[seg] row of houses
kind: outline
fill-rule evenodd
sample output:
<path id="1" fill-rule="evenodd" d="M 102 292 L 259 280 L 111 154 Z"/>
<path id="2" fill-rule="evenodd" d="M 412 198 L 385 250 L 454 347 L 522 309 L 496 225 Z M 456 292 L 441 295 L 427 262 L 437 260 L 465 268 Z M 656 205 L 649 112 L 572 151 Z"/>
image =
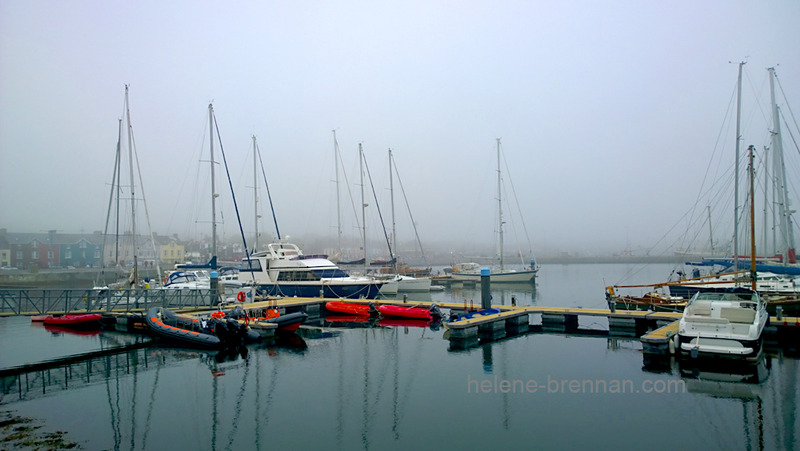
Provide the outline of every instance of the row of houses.
<path id="1" fill-rule="evenodd" d="M 43 233 L 10 233 L 5 229 L 0 229 L 0 267 L 5 268 L 29 269 L 38 268 L 76 268 L 114 266 L 118 263 L 122 266 L 132 266 L 135 254 L 139 265 L 156 267 L 156 263 L 167 266 L 186 262 L 188 254 L 199 258 L 199 252 L 187 253 L 185 244 L 179 242 L 176 236 L 139 236 L 134 241 L 130 235 L 116 239 L 107 237 L 101 232 L 76 234 L 60 233 L 54 230 Z"/>

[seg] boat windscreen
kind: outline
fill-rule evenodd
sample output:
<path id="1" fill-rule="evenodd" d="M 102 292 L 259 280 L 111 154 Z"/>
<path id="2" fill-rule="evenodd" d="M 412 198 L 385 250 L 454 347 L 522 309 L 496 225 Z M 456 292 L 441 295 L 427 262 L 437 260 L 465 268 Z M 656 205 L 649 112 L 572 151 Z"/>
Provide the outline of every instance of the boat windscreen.
<path id="1" fill-rule="evenodd" d="M 256 259 L 248 259 L 243 260 L 239 270 L 241 272 L 262 272 L 261 264 L 260 260 Z"/>
<path id="2" fill-rule="evenodd" d="M 338 268 L 329 269 L 315 270 L 313 271 L 318 277 L 323 278 L 338 278 L 349 277 L 349 275 L 344 271 Z"/>

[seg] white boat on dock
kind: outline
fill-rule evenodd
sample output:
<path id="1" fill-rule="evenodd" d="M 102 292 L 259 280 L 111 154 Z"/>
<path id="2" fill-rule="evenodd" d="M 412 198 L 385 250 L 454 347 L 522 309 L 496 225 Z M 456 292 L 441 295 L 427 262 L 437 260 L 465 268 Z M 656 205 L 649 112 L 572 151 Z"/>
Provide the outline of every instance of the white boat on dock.
<path id="1" fill-rule="evenodd" d="M 697 292 L 691 299 L 686 307 L 680 320 L 677 338 L 677 347 L 681 353 L 695 357 L 702 355 L 740 358 L 748 360 L 755 360 L 761 355 L 762 333 L 769 319 L 765 304 L 756 291 L 742 288 Z"/>
<path id="2" fill-rule="evenodd" d="M 369 277 L 354 277 L 339 268 L 333 262 L 320 256 L 304 256 L 298 246 L 286 240 L 269 244 L 266 251 L 258 252 L 243 260 L 239 274 L 252 279 L 260 294 L 268 296 L 348 298 L 359 298 L 374 299 L 385 282 Z"/>

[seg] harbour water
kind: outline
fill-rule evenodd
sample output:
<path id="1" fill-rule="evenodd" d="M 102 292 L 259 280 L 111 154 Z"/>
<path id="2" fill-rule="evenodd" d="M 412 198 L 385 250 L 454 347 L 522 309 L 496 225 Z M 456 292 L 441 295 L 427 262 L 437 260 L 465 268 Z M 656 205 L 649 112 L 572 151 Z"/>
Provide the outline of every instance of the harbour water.
<path id="1" fill-rule="evenodd" d="M 654 364 L 644 358 L 638 338 L 609 335 L 605 318 L 581 319 L 579 334 L 533 329 L 529 332 L 464 349 L 454 347 L 444 338 L 445 328 L 411 327 L 372 327 L 319 321 L 319 327 L 268 345 L 251 345 L 243 355 L 153 346 L 2 380 L 2 409 L 43 421 L 46 429 L 64 431 L 85 449 L 546 449 L 602 448 L 607 449 L 797 449 L 800 445 L 798 345 L 767 346 L 766 358 L 754 366 L 688 366 L 671 359 Z M 671 265 L 585 265 L 543 265 L 534 290 L 527 286 L 492 287 L 493 303 L 542 306 L 604 308 L 604 285 L 665 280 Z M 0 318 L 0 368 L 112 345 L 105 336 L 58 336 L 31 325 L 27 317 Z M 480 303 L 480 288 L 459 287 L 431 294 L 432 301 Z"/>

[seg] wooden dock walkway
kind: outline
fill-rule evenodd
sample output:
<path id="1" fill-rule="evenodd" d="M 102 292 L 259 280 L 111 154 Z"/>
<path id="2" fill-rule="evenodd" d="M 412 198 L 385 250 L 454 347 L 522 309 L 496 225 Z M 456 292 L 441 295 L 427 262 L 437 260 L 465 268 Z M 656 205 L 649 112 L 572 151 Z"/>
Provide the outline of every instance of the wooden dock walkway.
<path id="1" fill-rule="evenodd" d="M 668 324 L 650 332 L 640 337 L 642 343 L 644 354 L 662 355 L 673 354 L 674 350 L 673 338 L 678 332 L 680 320 L 676 320 Z"/>
<path id="2" fill-rule="evenodd" d="M 496 334 L 505 329 L 516 330 L 529 326 L 529 315 L 540 315 L 542 326 L 552 330 L 568 331 L 578 329 L 578 317 L 604 317 L 608 319 L 610 331 L 622 331 L 629 336 L 640 337 L 645 353 L 662 354 L 669 352 L 669 342 L 677 332 L 681 313 L 673 312 L 629 310 L 617 310 L 531 306 L 494 305 L 501 313 L 447 324 L 450 339 L 475 338 L 481 331 Z M 274 308 L 284 313 L 302 310 L 312 316 L 320 316 L 326 302 L 339 301 L 364 304 L 409 306 L 429 308 L 434 304 L 455 314 L 481 310 L 480 302 L 433 302 L 429 301 L 346 299 L 289 297 L 261 298 L 253 302 L 229 303 L 222 306 L 208 305 L 208 292 L 203 292 L 201 302 L 183 297 L 157 299 L 166 307 L 190 314 L 201 314 L 221 308 L 226 309 L 238 304 L 253 317 L 264 316 L 264 310 Z M 81 313 L 97 311 L 114 312 L 142 312 L 155 303 L 155 296 L 136 306 L 127 303 L 118 310 L 112 307 L 108 296 L 88 296 L 86 290 L 76 293 L 67 292 L 60 296 L 44 296 L 44 304 L 24 311 L 22 305 L 30 306 L 32 301 L 28 294 L 8 291 L 4 293 L 0 290 L 0 304 L 6 308 L 0 310 L 0 315 L 37 315 L 45 313 Z M 800 332 L 800 318 L 788 317 L 771 317 L 766 333 L 773 334 L 788 330 Z M 264 327 L 263 333 L 271 333 L 270 327 Z M 175 290 L 179 296 L 181 290 Z"/>

